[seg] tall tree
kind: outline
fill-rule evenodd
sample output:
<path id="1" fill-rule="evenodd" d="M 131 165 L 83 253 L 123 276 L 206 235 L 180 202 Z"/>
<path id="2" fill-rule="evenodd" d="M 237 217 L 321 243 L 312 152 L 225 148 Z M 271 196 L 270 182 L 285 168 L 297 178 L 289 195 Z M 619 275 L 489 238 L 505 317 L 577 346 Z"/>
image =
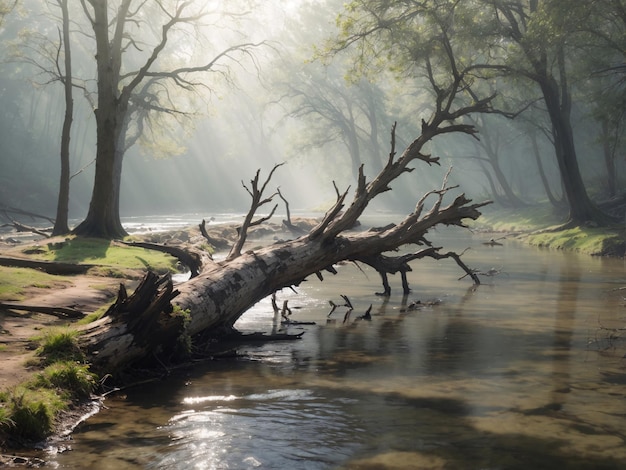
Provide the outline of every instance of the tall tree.
<path id="1" fill-rule="evenodd" d="M 79 235 L 109 238 L 121 237 L 126 233 L 121 223 L 119 211 L 120 190 L 125 141 L 131 122 L 132 106 L 148 105 L 155 111 L 175 114 L 180 112 L 168 98 L 172 86 L 191 91 L 206 85 L 193 79 L 195 75 L 215 70 L 223 59 L 236 60 L 250 53 L 258 44 L 243 42 L 226 48 L 208 59 L 205 54 L 199 65 L 185 63 L 168 69 L 161 59 L 167 48 L 179 48 L 183 45 L 191 50 L 200 45 L 201 39 L 194 30 L 201 20 L 210 14 L 206 6 L 198 6 L 192 1 L 155 0 L 149 3 L 131 0 L 121 0 L 115 9 L 103 0 L 80 0 L 92 27 L 96 44 L 97 86 L 98 98 L 95 112 L 97 132 L 96 166 L 93 191 L 87 217 L 73 231 Z M 147 49 L 142 63 L 136 68 L 124 60 L 126 55 L 133 51 L 138 55 Z M 155 40 L 150 46 L 147 38 L 137 36 L 142 29 L 154 32 Z M 157 104 L 142 101 L 149 89 L 152 96 L 165 97 Z M 151 27 L 158 15 L 164 18 L 160 30 Z M 185 41 L 181 43 L 172 39 L 178 32 Z M 188 56 L 196 52 L 181 51 Z M 189 37 L 195 38 L 196 43 L 190 42 Z"/>
<path id="2" fill-rule="evenodd" d="M 335 64 L 320 69 L 319 63 L 287 67 L 287 73 L 282 80 L 274 83 L 275 89 L 282 93 L 279 104 L 285 107 L 289 116 L 299 122 L 303 127 L 299 143 L 303 143 L 303 147 L 321 148 L 336 141 L 345 146 L 350 159 L 349 171 L 351 175 L 356 175 L 360 166 L 365 163 L 376 170 L 382 166 L 382 149 L 379 132 L 380 121 L 392 121 L 386 117 L 384 102 L 384 93 L 378 86 L 366 80 L 361 80 L 356 83 L 348 83 L 342 75 L 341 70 Z"/>
<path id="3" fill-rule="evenodd" d="M 61 10 L 62 33 L 60 35 L 60 42 L 59 49 L 63 47 L 63 62 L 64 66 L 62 74 L 58 58 L 57 61 L 58 73 L 64 87 L 65 109 L 61 140 L 60 159 L 61 167 L 56 217 L 52 235 L 58 235 L 69 233 L 68 217 L 69 213 L 70 171 L 70 137 L 73 118 L 73 110 L 74 106 L 73 99 L 72 68 L 72 63 L 70 39 L 70 22 L 68 4 L 68 0 L 56 0 Z"/>
<path id="4" fill-rule="evenodd" d="M 593 204 L 588 195 L 578 164 L 574 134 L 571 121 L 572 103 L 571 62 L 574 52 L 569 48 L 573 32 L 570 24 L 584 19 L 584 12 L 589 9 L 582 3 L 559 0 L 480 0 L 463 2 L 446 0 L 437 0 L 430 2 L 390 2 L 383 0 L 362 0 L 349 3 L 341 22 L 343 31 L 334 49 L 341 49 L 353 44 L 358 44 L 358 64 L 369 66 L 385 56 L 389 55 L 394 62 L 393 66 L 412 77 L 425 76 L 429 80 L 438 79 L 451 72 L 448 67 L 450 56 L 454 56 L 456 65 L 463 68 L 459 72 L 466 86 L 459 98 L 476 99 L 480 82 L 488 82 L 502 93 L 504 84 L 511 80 L 527 80 L 534 84 L 543 102 L 551 123 L 556 157 L 569 207 L 569 221 L 575 224 L 588 222 L 605 223 L 611 220 Z M 445 95 L 445 88 L 436 92 L 439 102 Z"/>
<path id="5" fill-rule="evenodd" d="M 505 64 L 503 70 L 507 73 L 515 73 L 533 81 L 539 88 L 551 123 L 556 156 L 563 184 L 564 191 L 569 204 L 569 223 L 574 224 L 592 223 L 603 224 L 612 221 L 589 198 L 579 167 L 572 121 L 572 92 L 570 80 L 568 51 L 569 22 L 580 21 L 582 17 L 573 15 L 572 12 L 581 13 L 580 4 L 572 9 L 572 2 L 531 0 L 510 2 L 498 1 L 493 2 L 498 37 L 517 47 L 525 64 Z"/>

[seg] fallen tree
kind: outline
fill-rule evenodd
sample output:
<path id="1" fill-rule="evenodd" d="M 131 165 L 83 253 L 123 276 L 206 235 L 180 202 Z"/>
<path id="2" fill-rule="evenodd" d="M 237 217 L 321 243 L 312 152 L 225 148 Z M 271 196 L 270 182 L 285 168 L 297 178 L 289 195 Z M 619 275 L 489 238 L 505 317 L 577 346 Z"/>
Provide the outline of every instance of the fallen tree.
<path id="1" fill-rule="evenodd" d="M 318 225 L 302 236 L 253 251 L 243 251 L 247 228 L 259 224 L 253 218 L 255 212 L 275 196 L 263 197 L 276 165 L 264 183 L 260 184 L 258 171 L 249 188 L 244 184 L 252 199 L 251 210 L 239 232 L 239 238 L 224 261 L 206 263 L 199 275 L 175 287 L 168 277 L 159 278 L 151 272 L 130 297 L 122 287 L 118 300 L 100 320 L 84 327 L 80 341 L 96 368 L 107 371 L 124 366 L 131 362 L 176 348 L 182 338 L 189 338 L 209 332 L 230 331 L 239 317 L 258 301 L 285 287 L 297 286 L 312 274 L 323 280 L 323 272 L 335 273 L 334 264 L 345 260 L 370 265 L 382 275 L 386 296 L 391 292 L 385 276 L 390 273 L 410 271 L 409 262 L 424 257 L 453 259 L 477 284 L 480 279 L 461 260 L 460 255 L 453 252 L 441 253 L 442 247 L 435 246 L 425 238 L 430 229 L 440 225 L 465 227 L 464 220 L 479 218 L 479 208 L 490 202 L 473 203 L 461 193 L 450 202 L 444 203 L 445 196 L 457 186 L 448 186 L 448 172 L 440 188 L 426 193 L 417 203 L 415 210 L 398 223 L 364 232 L 351 231 L 372 199 L 390 189 L 390 183 L 403 174 L 414 170 L 408 165 L 416 160 L 430 165 L 439 164 L 438 158 L 422 153 L 423 146 L 435 136 L 460 131 L 474 136 L 476 130 L 470 125 L 450 123 L 450 112 L 437 112 L 428 125 L 423 126 L 422 133 L 397 159 L 395 149 L 395 124 L 391 133 L 391 148 L 386 165 L 372 181 L 367 182 L 362 166 L 351 204 L 346 206 L 349 189 L 341 193 L 336 189 L 337 199 Z M 452 117 L 486 109 L 489 99 L 465 108 Z M 416 245 L 421 248 L 414 253 L 394 257 L 389 255 L 405 245 Z M 409 290 L 403 275 L 403 288 Z"/>

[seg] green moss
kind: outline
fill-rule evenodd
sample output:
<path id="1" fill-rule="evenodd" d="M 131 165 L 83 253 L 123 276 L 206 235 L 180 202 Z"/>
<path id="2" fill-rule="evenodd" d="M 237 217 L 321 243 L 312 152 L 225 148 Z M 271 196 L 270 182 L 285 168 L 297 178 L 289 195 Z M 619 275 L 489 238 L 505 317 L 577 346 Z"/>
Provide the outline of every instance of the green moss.
<path id="1" fill-rule="evenodd" d="M 552 207 L 548 205 L 542 205 L 540 206 L 532 206 L 515 209 L 501 209 L 485 208 L 481 216 L 475 221 L 470 224 L 473 228 L 486 228 L 496 231 L 508 232 L 533 231 L 561 223 L 564 221 L 560 215 L 556 213 Z"/>
<path id="2" fill-rule="evenodd" d="M 548 205 L 543 205 L 514 210 L 488 210 L 476 221 L 471 224 L 472 229 L 485 229 L 500 232 L 518 233 L 517 238 L 531 245 L 555 249 L 570 250 L 590 255 L 615 256 L 624 256 L 626 241 L 624 230 L 617 227 L 603 227 L 599 228 L 579 227 L 563 230 L 559 230 L 559 225 L 565 221 Z"/>
<path id="3" fill-rule="evenodd" d="M 179 305 L 173 305 L 173 310 L 171 314 L 172 316 L 181 318 L 182 322 L 181 333 L 177 338 L 176 353 L 183 357 L 187 357 L 191 354 L 192 348 L 192 340 L 188 332 L 188 326 L 191 319 L 191 313 L 189 309 L 183 310 Z"/>
<path id="4" fill-rule="evenodd" d="M 619 255 L 623 255 L 624 247 L 624 236 L 612 230 L 601 228 L 576 227 L 571 229 L 556 231 L 545 231 L 529 234 L 523 239 L 531 245 L 559 249 L 576 251 L 584 254 L 595 255 Z"/>

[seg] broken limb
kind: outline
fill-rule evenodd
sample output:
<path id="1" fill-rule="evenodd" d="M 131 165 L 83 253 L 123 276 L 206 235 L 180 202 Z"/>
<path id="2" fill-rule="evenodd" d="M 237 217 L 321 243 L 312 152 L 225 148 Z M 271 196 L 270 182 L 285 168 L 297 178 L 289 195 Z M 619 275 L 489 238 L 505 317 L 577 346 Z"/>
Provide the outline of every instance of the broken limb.
<path id="1" fill-rule="evenodd" d="M 259 225 L 272 217 L 278 205 L 275 205 L 269 215 L 253 221 L 254 216 L 260 207 L 271 202 L 278 192 L 274 193 L 268 197 L 264 197 L 263 195 L 275 171 L 285 163 L 277 164 L 273 167 L 264 183 L 259 187 L 260 170 L 257 170 L 255 177 L 251 181 L 251 188 L 249 188 L 242 182 L 243 187 L 249 194 L 252 200 L 249 210 L 242 225 L 238 230 L 238 238 L 228 255 L 226 259 L 231 260 L 241 255 L 241 251 L 246 240 L 248 229 L 254 226 Z"/>
<path id="2" fill-rule="evenodd" d="M 175 246 L 158 244 L 146 242 L 132 242 L 121 241 L 122 244 L 130 246 L 153 250 L 168 254 L 178 259 L 180 263 L 187 267 L 190 270 L 192 278 L 197 276 L 201 271 L 204 264 L 203 258 L 210 259 L 208 253 L 206 256 L 199 252 L 187 250 Z"/>

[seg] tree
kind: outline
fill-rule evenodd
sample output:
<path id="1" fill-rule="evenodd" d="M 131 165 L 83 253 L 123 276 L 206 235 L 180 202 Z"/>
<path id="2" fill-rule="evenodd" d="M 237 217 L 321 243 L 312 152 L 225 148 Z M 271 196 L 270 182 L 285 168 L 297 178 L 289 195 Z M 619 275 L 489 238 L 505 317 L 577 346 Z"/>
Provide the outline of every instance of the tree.
<path id="1" fill-rule="evenodd" d="M 371 168 L 377 169 L 380 164 L 381 146 L 379 129 L 381 120 L 386 121 L 384 93 L 378 86 L 364 79 L 354 83 L 346 82 L 338 65 L 334 64 L 321 68 L 317 64 L 288 65 L 280 68 L 287 72 L 282 80 L 274 82 L 275 89 L 281 94 L 278 103 L 286 109 L 286 113 L 303 128 L 299 130 L 301 147 L 322 148 L 337 141 L 345 148 L 350 158 L 350 175 L 356 175 L 361 164 L 365 163 Z"/>
<path id="2" fill-rule="evenodd" d="M 122 0 L 114 11 L 103 0 L 80 0 L 84 10 L 92 27 L 96 44 L 97 86 L 97 108 L 95 112 L 97 132 L 96 166 L 93 191 L 87 217 L 73 231 L 78 235 L 114 238 L 126 235 L 119 216 L 119 204 L 123 157 L 133 109 L 141 109 L 171 114 L 186 114 L 169 101 L 173 88 L 191 91 L 206 85 L 197 81 L 193 77 L 211 71 L 215 71 L 223 60 L 240 60 L 260 44 L 245 42 L 224 48 L 221 52 L 209 58 L 203 57 L 199 65 L 183 64 L 167 68 L 160 60 L 168 47 L 177 47 L 176 36 L 186 38 L 182 44 L 190 47 L 189 38 L 202 39 L 194 33 L 194 25 L 209 14 L 190 1 L 171 2 L 160 0 L 151 3 Z M 143 60 L 136 69 L 123 59 L 134 50 L 138 56 L 144 50 Z M 137 37 L 141 27 L 154 32 L 155 40 L 152 44 L 138 45 L 142 41 L 148 43 L 148 37 Z M 150 26 L 157 16 L 162 14 L 165 18 L 160 30 Z M 156 103 L 146 97 L 160 97 Z"/>
<path id="3" fill-rule="evenodd" d="M 52 235 L 59 235 L 69 233 L 68 217 L 69 213 L 70 169 L 70 135 L 73 118 L 73 107 L 72 59 L 71 55 L 68 0 L 56 0 L 61 10 L 62 31 L 59 48 L 63 47 L 64 69 L 62 74 L 59 65 L 58 72 L 59 76 L 64 87 L 65 109 L 61 140 L 60 158 L 61 162 L 61 168 L 56 217 Z"/>
<path id="4" fill-rule="evenodd" d="M 478 154 L 474 157 L 478 161 L 482 168 L 492 190 L 491 192 L 495 201 L 506 207 L 518 208 L 524 206 L 525 202 L 516 195 L 503 169 L 501 161 L 501 156 L 511 152 L 504 150 L 505 146 L 510 145 L 505 140 L 511 139 L 511 133 L 504 133 L 502 128 L 493 123 L 486 120 L 484 116 L 477 116 L 468 118 L 480 131 L 481 140 L 472 142 L 472 143 Z M 495 182 L 490 174 L 492 170 L 495 177 Z"/>
<path id="5" fill-rule="evenodd" d="M 403 274 L 411 270 L 409 263 L 414 260 L 430 257 L 436 259 L 453 259 L 478 284 L 478 276 L 453 252 L 441 252 L 442 248 L 433 245 L 425 236 L 429 230 L 440 225 L 464 226 L 463 219 L 475 219 L 480 215 L 479 208 L 489 202 L 473 203 L 462 194 L 445 203 L 448 193 L 457 187 L 448 185 L 446 176 L 440 189 L 429 191 L 416 203 L 415 210 L 398 223 L 361 233 L 349 233 L 372 200 L 390 189 L 390 184 L 401 175 L 412 172 L 410 164 L 417 160 L 429 165 L 438 164 L 438 158 L 423 154 L 423 147 L 435 136 L 453 132 L 474 133 L 471 125 L 445 124 L 435 115 L 436 125 L 429 127 L 396 159 L 395 129 L 392 133 L 391 149 L 385 166 L 375 178 L 368 182 L 361 166 L 352 202 L 346 206 L 349 190 L 337 194 L 337 200 L 324 217 L 310 232 L 294 240 L 279 242 L 259 250 L 242 252 L 241 243 L 237 243 L 226 260 L 205 266 L 199 275 L 174 288 L 170 279 L 148 274 L 130 297 L 122 288 L 117 301 L 103 318 L 84 328 L 79 340 L 90 356 L 90 361 L 101 371 L 110 371 L 151 356 L 157 351 L 168 355 L 175 352 L 180 338 L 190 338 L 204 335 L 219 336 L 232 331 L 234 323 L 253 304 L 285 287 L 297 286 L 313 273 L 321 280 L 324 272 L 337 273 L 333 265 L 341 261 L 350 261 L 371 266 L 381 274 L 386 295 L 390 295 L 387 274 L 399 272 Z M 254 200 L 246 220 L 251 221 L 255 209 L 273 198 L 262 195 L 270 180 L 260 184 L 258 172 L 249 191 Z M 411 243 L 423 247 L 407 255 L 385 255 Z M 486 102 L 455 111 L 459 115 L 482 110 Z M 245 239 L 245 226 L 240 231 L 240 241 Z"/>
<path id="6" fill-rule="evenodd" d="M 550 119 L 556 154 L 564 189 L 569 205 L 569 224 L 582 224 L 590 222 L 604 225 L 613 220 L 597 208 L 588 195 L 579 168 L 574 133 L 571 121 L 572 103 L 572 94 L 568 70 L 567 30 L 568 22 L 563 20 L 564 16 L 570 21 L 581 21 L 572 13 L 581 11 L 581 5 L 571 10 L 569 2 L 547 1 L 533 0 L 529 2 L 494 2 L 495 18 L 497 22 L 500 37 L 517 46 L 527 65 L 522 69 L 506 64 L 502 70 L 524 76 L 538 85 Z"/>
<path id="7" fill-rule="evenodd" d="M 372 52 L 384 63 L 383 56 L 388 55 L 391 59 L 391 65 L 404 77 L 425 77 L 429 80 L 449 74 L 450 55 L 454 57 L 465 86 L 465 99 L 476 99 L 482 89 L 496 88 L 503 99 L 507 96 L 502 84 L 515 80 L 526 80 L 535 85 L 551 123 L 555 153 L 569 206 L 569 222 L 576 224 L 590 222 L 603 224 L 611 220 L 594 205 L 588 195 L 579 169 L 571 117 L 572 103 L 571 62 L 575 57 L 576 48 L 569 48 L 574 36 L 571 25 L 584 20 L 584 14 L 589 8 L 577 1 L 574 9 L 572 3 L 557 0 L 503 1 L 481 0 L 465 2 L 438 0 L 431 2 L 389 2 L 381 0 L 364 0 L 350 3 L 341 20 L 343 31 L 334 47 L 339 49 L 358 42 L 360 52 L 356 62 L 362 67 L 370 68 L 377 63 L 370 59 Z M 434 90 L 440 100 L 442 90 Z"/>
<path id="8" fill-rule="evenodd" d="M 589 46 L 585 50 L 585 55 L 578 73 L 585 79 L 586 86 L 584 96 L 591 105 L 590 115 L 598 122 L 600 129 L 598 140 L 602 148 L 607 177 L 606 196 L 611 197 L 618 195 L 618 178 L 617 163 L 626 141 L 626 87 L 626 65 L 624 65 L 624 51 L 626 51 L 626 7 L 622 0 L 599 0 L 594 3 L 594 8 L 589 9 L 586 21 L 577 23 L 577 33 L 585 38 Z"/>

